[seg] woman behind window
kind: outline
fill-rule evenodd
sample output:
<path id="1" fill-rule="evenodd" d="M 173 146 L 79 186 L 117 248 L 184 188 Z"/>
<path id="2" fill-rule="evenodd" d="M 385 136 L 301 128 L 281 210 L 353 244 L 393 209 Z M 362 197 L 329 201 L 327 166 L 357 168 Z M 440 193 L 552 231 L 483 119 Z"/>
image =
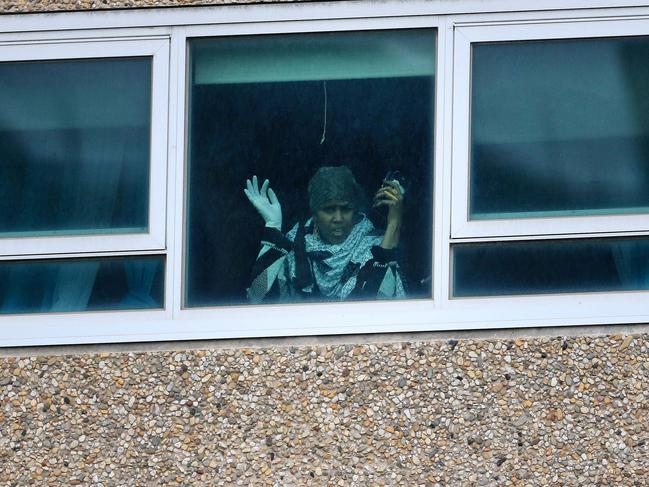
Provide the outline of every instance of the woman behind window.
<path id="1" fill-rule="evenodd" d="M 248 300 L 252 303 L 275 301 L 375 299 L 404 298 L 405 294 L 404 284 L 396 257 L 402 219 L 404 190 L 398 180 L 386 178 L 374 196 L 373 207 L 387 207 L 387 223 L 385 231 L 380 235 L 363 212 L 365 200 L 363 192 L 348 167 L 321 167 L 309 182 L 308 189 L 311 217 L 304 223 L 297 223 L 286 235 L 282 234 L 282 212 L 280 202 L 266 179 L 260 187 L 256 175 L 246 182 L 245 194 L 266 222 L 262 240 L 262 247 L 253 268 L 252 282 L 247 291 Z"/>

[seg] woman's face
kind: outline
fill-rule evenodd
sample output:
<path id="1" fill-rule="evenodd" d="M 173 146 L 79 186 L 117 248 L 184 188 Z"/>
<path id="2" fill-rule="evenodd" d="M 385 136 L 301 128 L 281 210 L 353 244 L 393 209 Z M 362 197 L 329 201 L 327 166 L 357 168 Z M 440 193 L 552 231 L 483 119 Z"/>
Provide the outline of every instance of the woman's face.
<path id="1" fill-rule="evenodd" d="M 353 229 L 355 211 L 352 205 L 348 201 L 331 200 L 315 212 L 314 219 L 317 230 L 321 240 L 329 244 L 339 244 L 345 241 Z"/>

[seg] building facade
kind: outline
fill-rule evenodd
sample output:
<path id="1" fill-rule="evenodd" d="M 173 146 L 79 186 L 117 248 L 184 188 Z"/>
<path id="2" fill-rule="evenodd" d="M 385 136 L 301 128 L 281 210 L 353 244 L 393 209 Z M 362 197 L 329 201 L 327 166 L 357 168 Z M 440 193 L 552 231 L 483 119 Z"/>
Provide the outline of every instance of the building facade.
<path id="1" fill-rule="evenodd" d="M 649 270 L 649 106 L 644 93 L 649 85 L 649 4 L 621 0 L 544 2 L 499 0 L 282 2 L 121 2 L 0 2 L 0 165 L 3 169 L 0 226 L 0 437 L 1 481 L 8 485 L 576 485 L 644 485 L 647 474 Z M 319 236 L 310 179 L 319 167 L 346 164 L 367 195 L 397 181 L 404 204 L 395 245 L 386 247 L 388 231 L 378 230 L 371 256 L 349 256 L 345 269 L 372 263 L 384 273 L 373 295 L 352 301 L 354 276 L 348 289 L 331 284 L 317 254 L 333 247 Z M 389 229 L 396 213 L 376 204 L 354 207 L 354 224 Z M 302 223 L 314 280 L 298 285 L 297 242 Z M 243 193 L 246 182 L 272 204 L 277 193 L 279 223 L 251 205 Z M 250 304 L 250 271 L 256 259 L 265 265 L 263 302 Z"/>

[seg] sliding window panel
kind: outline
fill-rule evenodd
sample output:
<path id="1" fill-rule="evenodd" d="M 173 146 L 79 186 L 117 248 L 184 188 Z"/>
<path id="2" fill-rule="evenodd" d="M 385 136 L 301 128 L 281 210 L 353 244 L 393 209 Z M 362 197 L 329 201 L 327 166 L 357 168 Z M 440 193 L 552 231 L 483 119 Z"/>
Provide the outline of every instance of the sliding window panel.
<path id="1" fill-rule="evenodd" d="M 422 298 L 431 298 L 433 145 L 436 31 L 432 28 L 246 36 L 190 39 L 185 262 L 183 307 L 207 307 L 239 304 Z M 274 193 L 272 197 L 263 183 L 266 179 Z"/>
<path id="2" fill-rule="evenodd" d="M 578 239 L 502 242 L 456 244 L 452 248 L 453 269 L 452 284 L 452 296 L 456 298 L 474 297 L 577 293 L 617 293 L 627 291 L 649 291 L 649 240 L 645 238 L 619 238 L 597 239 L 583 238 Z"/>
<path id="3" fill-rule="evenodd" d="M 0 262 L 0 314 L 54 313 L 96 311 L 162 309 L 164 305 L 164 274 L 165 260 L 164 256 L 132 256 L 127 257 L 32 260 Z"/>
<path id="4" fill-rule="evenodd" d="M 0 170 L 3 176 L 0 182 L 0 253 L 5 255 L 50 254 L 62 252 L 164 249 L 166 140 L 167 56 L 167 40 L 138 41 L 92 42 L 38 45 L 0 46 Z"/>
<path id="5" fill-rule="evenodd" d="M 462 110 L 468 110 L 467 123 L 463 124 L 460 111 L 456 112 L 458 135 L 454 164 L 458 169 L 454 186 L 454 236 L 495 236 L 649 230 L 649 102 L 645 94 L 649 81 L 649 24 L 620 22 L 594 26 L 590 23 L 574 24 L 571 29 L 553 24 L 518 29 L 519 38 L 502 40 L 503 28 L 483 28 L 477 33 L 467 29 L 461 31 L 457 63 L 465 63 L 460 71 L 457 89 L 463 89 Z M 647 35 L 615 35 L 621 23 L 635 28 Z M 569 35 L 583 37 L 537 39 L 536 37 Z"/>

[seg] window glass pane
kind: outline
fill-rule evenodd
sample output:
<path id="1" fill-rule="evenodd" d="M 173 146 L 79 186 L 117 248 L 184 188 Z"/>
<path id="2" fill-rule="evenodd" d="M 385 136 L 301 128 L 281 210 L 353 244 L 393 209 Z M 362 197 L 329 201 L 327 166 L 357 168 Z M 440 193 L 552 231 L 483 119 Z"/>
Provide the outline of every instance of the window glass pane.
<path id="1" fill-rule="evenodd" d="M 575 239 L 573 240 L 469 244 L 453 245 L 453 296 L 458 297 L 511 295 L 581 292 L 605 292 L 649 290 L 649 239 Z"/>
<path id="2" fill-rule="evenodd" d="M 0 63 L 0 222 L 0 237 L 36 236 L 146 232 L 148 228 L 148 211 L 151 91 L 151 58 L 132 58 Z"/>
<path id="3" fill-rule="evenodd" d="M 162 308 L 164 301 L 163 294 L 164 282 L 164 256 L 139 256 L 141 257 L 61 260 L 16 261 L 0 263 L 0 314 L 24 313 L 141 309 Z"/>
<path id="4" fill-rule="evenodd" d="M 435 55 L 435 33 L 432 29 L 197 39 L 190 42 L 189 180 L 184 306 L 205 306 L 241 303 L 424 297 L 431 295 L 433 118 Z M 254 187 L 253 175 L 258 176 L 257 189 L 268 178 L 281 206 L 281 232 L 264 224 L 279 226 L 272 207 L 264 220 L 243 192 L 248 178 Z M 390 171 L 391 188 L 381 192 L 382 207 L 372 208 L 372 200 Z M 399 227 L 398 237 L 384 229 Z M 388 203 L 397 202 L 388 219 Z M 317 172 L 311 191 L 309 181 Z M 394 181 L 401 181 L 405 195 Z"/>
<path id="5" fill-rule="evenodd" d="M 470 171 L 470 219 L 481 219 L 611 214 L 646 213 L 649 209 L 649 98 L 646 93 L 649 82 L 649 37 L 590 39 L 477 44 L 473 46 L 472 61 L 471 154 Z"/>

